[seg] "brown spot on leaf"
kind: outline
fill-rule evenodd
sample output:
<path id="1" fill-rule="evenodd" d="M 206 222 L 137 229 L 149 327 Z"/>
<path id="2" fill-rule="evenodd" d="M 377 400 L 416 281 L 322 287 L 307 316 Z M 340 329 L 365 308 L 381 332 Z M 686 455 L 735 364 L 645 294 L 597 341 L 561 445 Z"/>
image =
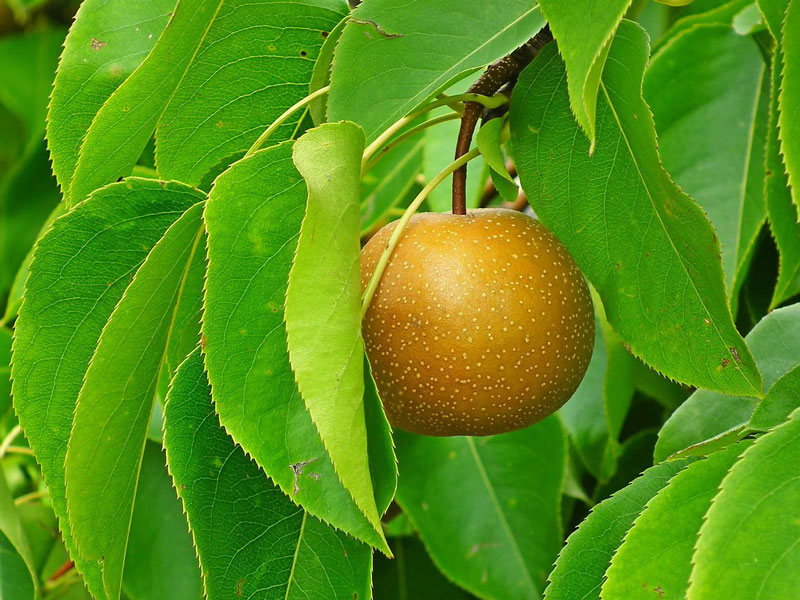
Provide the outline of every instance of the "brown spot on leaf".
<path id="1" fill-rule="evenodd" d="M 98 51 L 107 45 L 107 43 L 101 41 L 96 38 L 92 38 L 91 47 L 93 50 Z"/>

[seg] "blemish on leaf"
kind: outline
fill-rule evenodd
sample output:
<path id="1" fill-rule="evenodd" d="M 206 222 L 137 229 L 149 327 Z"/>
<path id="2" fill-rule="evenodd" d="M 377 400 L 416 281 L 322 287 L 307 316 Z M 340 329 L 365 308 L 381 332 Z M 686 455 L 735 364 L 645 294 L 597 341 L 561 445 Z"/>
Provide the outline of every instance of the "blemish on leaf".
<path id="1" fill-rule="evenodd" d="M 96 38 L 92 38 L 91 44 L 91 48 L 96 51 L 98 51 L 107 45 L 107 43 L 101 41 Z"/>
<path id="2" fill-rule="evenodd" d="M 730 347 L 729 350 L 735 361 L 741 364 L 743 362 L 741 358 L 738 353 L 737 349 L 734 347 Z"/>
<path id="3" fill-rule="evenodd" d="M 236 593 L 237 597 L 242 597 L 243 595 L 243 584 L 245 581 L 245 579 L 240 579 L 237 583 Z"/>
<path id="4" fill-rule="evenodd" d="M 303 50 L 300 51 L 300 56 L 305 57 L 308 55 L 307 51 Z"/>
<path id="5" fill-rule="evenodd" d="M 323 38 L 327 38 L 329 34 L 329 32 L 325 31 L 321 31 L 321 35 Z"/>
<path id="6" fill-rule="evenodd" d="M 729 362 L 727 359 L 723 358 L 721 362 L 721 366 L 723 369 L 727 367 L 729 363 Z"/>
<path id="7" fill-rule="evenodd" d="M 294 479 L 293 484 L 293 496 L 300 492 L 299 481 L 299 477 L 302 473 L 304 468 L 309 464 L 319 459 L 318 458 L 314 458 L 309 460 L 291 464 L 289 466 L 293 472 Z"/>
<path id="8" fill-rule="evenodd" d="M 403 34 L 395 34 L 387 32 L 382 28 L 379 24 L 372 20 L 357 19 L 351 17 L 351 21 L 360 24 L 365 25 L 369 25 L 373 27 L 377 33 L 386 38 L 397 38 L 404 37 Z M 366 30 L 365 33 L 368 37 L 372 37 Z"/>

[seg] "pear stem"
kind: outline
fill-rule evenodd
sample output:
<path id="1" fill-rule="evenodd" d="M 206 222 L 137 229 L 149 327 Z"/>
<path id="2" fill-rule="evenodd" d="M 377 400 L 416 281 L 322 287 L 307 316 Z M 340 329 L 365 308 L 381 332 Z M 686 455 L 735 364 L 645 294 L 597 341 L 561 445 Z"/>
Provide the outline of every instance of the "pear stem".
<path id="1" fill-rule="evenodd" d="M 247 158 L 263 147 L 264 144 L 278 128 L 294 114 L 298 110 L 304 107 L 316 98 L 325 94 L 329 91 L 330 86 L 325 86 L 308 95 L 290 107 L 275 120 L 257 139 L 243 157 Z"/>
<path id="2" fill-rule="evenodd" d="M 519 74 L 533 59 L 543 47 L 554 39 L 547 25 L 531 39 L 508 55 L 491 64 L 480 78 L 469 88 L 468 92 L 491 96 L 503 88 L 509 96 Z M 457 159 L 469 149 L 478 120 L 484 112 L 484 106 L 466 101 L 456 145 L 455 158 Z M 453 179 L 452 196 L 452 214 L 466 215 L 466 179 L 467 171 L 466 164 L 455 172 Z"/>
<path id="3" fill-rule="evenodd" d="M 377 263 L 374 271 L 362 296 L 361 315 L 362 320 L 376 291 L 391 256 L 411 218 L 433 189 L 443 182 L 450 174 L 463 165 L 480 154 L 476 147 L 461 156 L 435 176 L 420 192 L 414 199 L 397 222 Z"/>

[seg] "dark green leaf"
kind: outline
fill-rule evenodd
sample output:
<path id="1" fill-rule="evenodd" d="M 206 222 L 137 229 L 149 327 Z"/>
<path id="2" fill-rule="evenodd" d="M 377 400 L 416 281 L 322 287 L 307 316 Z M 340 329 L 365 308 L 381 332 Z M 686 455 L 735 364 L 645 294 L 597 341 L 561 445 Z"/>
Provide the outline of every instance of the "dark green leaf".
<path id="1" fill-rule="evenodd" d="M 565 477 L 567 448 L 564 433 L 557 419 L 552 417 L 532 427 L 506 434 L 480 438 L 464 437 L 441 438 L 415 435 L 399 431 L 395 432 L 400 471 L 398 501 L 417 528 L 434 561 L 449 578 L 476 595 L 486 598 L 526 599 L 539 597 L 562 539 L 560 499 Z"/>
<path id="2" fill-rule="evenodd" d="M 195 191 L 178 184 L 162 184 L 156 181 L 132 179 L 100 189 L 88 200 L 55 222 L 35 251 L 26 288 L 26 297 L 15 325 L 12 374 L 15 408 L 21 425 L 41 467 L 68 550 L 77 558 L 66 516 L 64 461 L 78 395 L 89 363 L 105 324 L 139 266 L 165 231 L 198 197 Z M 105 597 L 99 566 L 80 560 L 75 561 L 93 594 L 99 598 Z"/>
<path id="3" fill-rule="evenodd" d="M 780 41 L 782 36 L 781 32 L 783 22 L 788 4 L 788 0 L 757 0 L 756 4 L 759 8 L 764 18 L 765 23 L 773 36 L 776 40 Z"/>
<path id="4" fill-rule="evenodd" d="M 655 460 L 659 461 L 685 448 L 741 428 L 748 423 L 758 402 L 756 398 L 724 395 L 707 390 L 698 390 L 673 413 L 660 432 L 655 452 Z M 800 363 L 800 303 L 770 312 L 747 336 L 746 341 L 762 374 L 765 389 L 769 390 L 775 381 Z"/>
<path id="5" fill-rule="evenodd" d="M 291 161 L 292 143 L 283 143 L 238 162 L 216 181 L 206 206 L 205 217 L 208 234 L 208 266 L 203 323 L 206 362 L 217 412 L 225 429 L 285 492 L 315 516 L 376 546 L 382 541 L 340 481 L 297 388 L 288 357 L 283 316 L 287 283 L 307 198 L 306 185 Z M 308 477 L 312 470 L 318 477 Z"/>
<path id="6" fill-rule="evenodd" d="M 722 248 L 722 262 L 730 298 L 735 299 L 744 276 L 744 267 L 765 217 L 763 192 L 764 172 L 764 142 L 769 103 L 769 85 L 764 61 L 756 44 L 751 38 L 741 36 L 725 25 L 692 26 L 676 36 L 652 58 L 644 79 L 643 95 L 652 110 L 658 134 L 659 150 L 665 167 L 678 185 L 696 200 L 714 226 Z"/>
<path id="7" fill-rule="evenodd" d="M 165 467 L 165 458 L 162 448 L 153 442 L 148 441 L 145 445 L 127 549 L 122 589 L 130 600 L 162 600 L 168 598 L 178 600 L 196 600 L 202 596 L 202 582 L 192 538 L 172 481 Z"/>
<path id="8" fill-rule="evenodd" d="M 185 509 L 194 537 L 203 572 L 206 594 L 209 600 L 226 600 L 240 597 L 285 600 L 369 598 L 371 555 L 370 548 L 327 526 L 294 505 L 234 443 L 221 427 L 215 414 L 200 352 L 195 350 L 179 368 L 171 386 L 165 411 L 165 440 L 169 467 Z M 312 462 L 299 476 L 303 485 L 314 477 L 322 477 Z"/>
<path id="9" fill-rule="evenodd" d="M 10 369 L 11 355 L 12 333 L 7 327 L 0 327 L 0 420 L 4 416 L 11 404 L 11 392 Z"/>
<path id="10" fill-rule="evenodd" d="M 179 0 L 170 21 L 153 49 L 131 75 L 113 92 L 100 109 L 86 133 L 70 188 L 68 204 L 74 205 L 95 189 L 129 175 L 152 135 L 158 120 L 185 74 L 222 4 L 222 0 Z"/>
<path id="11" fill-rule="evenodd" d="M 750 353 L 735 328 L 727 304 L 717 239 L 711 226 L 695 203 L 675 186 L 659 162 L 652 118 L 639 92 L 648 52 L 645 32 L 634 23 L 623 21 L 613 42 L 601 83 L 597 117 L 597 146 L 593 157 L 570 112 L 564 69 L 553 44 L 546 47 L 520 77 L 511 104 L 512 144 L 523 186 L 539 218 L 564 242 L 601 296 L 610 323 L 637 356 L 672 379 L 726 392 L 759 395 L 762 385 Z"/>
<path id="12" fill-rule="evenodd" d="M 654 54 L 659 52 L 675 37 L 697 26 L 708 25 L 723 25 L 732 27 L 734 17 L 751 4 L 753 0 L 736 0 L 707 2 L 703 3 L 696 0 L 687 8 L 696 10 L 679 17 L 662 37 L 656 40 L 654 46 Z"/>
<path id="13" fill-rule="evenodd" d="M 568 539 L 560 554 L 553 570 L 550 574 L 545 596 L 547 600 L 599 599 L 604 576 L 617 549 L 636 518 L 655 494 L 664 487 L 671 478 L 689 463 L 691 459 L 684 459 L 659 464 L 649 469 L 627 486 L 593 508 L 591 513 Z"/>
<path id="14" fill-rule="evenodd" d="M 0 600 L 33 600 L 38 597 L 38 579 L 31 554 L 30 548 L 18 514 L 15 509 L 13 500 L 2 471 L 0 469 Z"/>
<path id="15" fill-rule="evenodd" d="M 613 556 L 601 594 L 603 600 L 654 600 L 659 590 L 668 598 L 683 598 L 688 587 L 693 550 L 703 519 L 722 480 L 748 445 L 743 442 L 691 464 L 672 478 L 649 502 L 627 533 L 622 544 Z"/>
<path id="16" fill-rule="evenodd" d="M 797 508 L 800 503 L 800 411 L 795 411 L 789 421 L 757 440 L 744 454 L 725 479 L 706 516 L 696 546 L 688 595 L 688 600 L 708 600 L 722 598 L 795 598 L 800 582 L 800 539 Z"/>
<path id="17" fill-rule="evenodd" d="M 66 32 L 59 27 L 54 27 L 12 36 L 6 36 L 0 39 L 0 64 L 4 65 L 0 73 L 0 101 L 11 110 L 25 123 L 27 139 L 40 141 L 45 127 L 47 103 L 63 40 Z"/>
<path id="18" fill-rule="evenodd" d="M 289 357 L 298 388 L 340 480 L 378 534 L 383 536 L 368 467 L 366 426 L 364 419 L 364 346 L 361 334 L 361 300 L 359 203 L 361 159 L 364 148 L 364 133 L 356 124 L 344 122 L 322 125 L 304 134 L 293 146 L 293 162 L 306 183 L 308 197 L 286 293 L 285 319 Z M 389 552 L 384 539 L 380 549 Z"/>
<path id="19" fill-rule="evenodd" d="M 66 197 L 77 164 L 82 141 L 97 112 L 114 91 L 145 58 L 166 25 L 177 0 L 157 0 L 145 2 L 119 3 L 102 0 L 87 0 L 82 3 L 67 37 L 55 80 L 48 113 L 47 137 L 55 175 Z"/>
<path id="20" fill-rule="evenodd" d="M 67 505 L 72 532 L 79 553 L 84 559 L 101 565 L 106 592 L 111 599 L 119 596 L 127 542 L 145 440 L 163 362 L 170 340 L 176 312 L 184 294 L 199 295 L 202 291 L 184 288 L 191 269 L 204 269 L 204 260 L 198 249 L 204 246 L 201 216 L 203 205 L 198 202 L 184 213 L 167 231 L 147 256 L 105 325 L 86 373 L 78 399 L 65 462 Z M 193 194 L 200 202 L 204 195 L 185 186 L 174 195 Z"/>
<path id="21" fill-rule="evenodd" d="M 614 33 L 632 0 L 615 0 L 598 4 L 591 0 L 564 2 L 560 0 L 541 0 L 541 7 L 558 44 L 559 52 L 566 66 L 570 105 L 577 120 L 589 139 L 590 148 L 594 148 L 596 137 L 595 118 L 600 79 Z"/>
<path id="22" fill-rule="evenodd" d="M 506 0 L 500 10 L 492 3 L 451 0 L 413 0 L 400 6 L 394 0 L 373 0 L 362 4 L 353 12 L 335 52 L 328 105 L 329 121 L 348 120 L 358 123 L 365 129 L 368 143 L 373 140 L 390 125 L 439 91 L 463 73 L 483 66 L 513 50 L 534 35 L 545 23 L 536 4 L 527 0 Z"/>
<path id="23" fill-rule="evenodd" d="M 416 537 L 404 537 L 392 540 L 390 547 L 395 558 L 391 560 L 379 555 L 375 556 L 373 598 L 381 600 L 469 600 L 472 596 L 451 583 L 441 574 L 428 556 L 423 544 Z"/>
<path id="24" fill-rule="evenodd" d="M 342 0 L 266 0 L 254 3 L 224 2 L 196 57 L 158 124 L 156 161 L 161 178 L 177 179 L 195 185 L 206 184 L 244 153 L 270 123 L 287 108 L 306 95 L 314 63 L 324 38 L 344 15 L 346 7 Z M 286 140 L 296 131 L 303 113 L 299 113 L 275 132 L 273 140 Z"/>
<path id="25" fill-rule="evenodd" d="M 330 32 L 321 32 L 325 39 L 317 56 L 309 83 L 309 94 L 317 91 L 330 83 L 330 77 L 334 52 L 348 19 L 344 17 Z M 327 94 L 323 94 L 308 105 L 309 112 L 315 125 L 320 125 L 326 121 L 327 107 Z"/>
<path id="26" fill-rule="evenodd" d="M 623 421 L 634 392 L 634 373 L 635 359 L 627 352 L 602 318 L 596 318 L 594 351 L 587 371 L 578 389 L 558 413 L 569 434 L 578 455 L 588 471 L 600 481 L 606 480 L 614 473 L 619 449 L 617 440 Z"/>

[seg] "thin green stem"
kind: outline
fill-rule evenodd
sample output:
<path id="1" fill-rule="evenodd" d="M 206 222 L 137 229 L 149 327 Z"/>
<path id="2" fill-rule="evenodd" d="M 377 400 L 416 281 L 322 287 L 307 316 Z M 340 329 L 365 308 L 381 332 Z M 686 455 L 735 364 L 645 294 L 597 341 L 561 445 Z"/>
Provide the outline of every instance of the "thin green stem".
<path id="1" fill-rule="evenodd" d="M 6 436 L 0 444 L 0 459 L 4 456 L 15 439 L 21 433 L 21 429 L 20 425 L 16 425 Z"/>
<path id="2" fill-rule="evenodd" d="M 480 154 L 478 148 L 473 148 L 449 165 L 434 177 L 420 192 L 414 199 L 397 222 L 391 234 L 384 250 L 379 259 L 375 269 L 362 296 L 361 318 L 363 318 L 376 291 L 381 278 L 387 266 L 391 256 L 411 218 L 433 189 L 439 185 L 451 174 L 457 169 Z"/>
<path id="3" fill-rule="evenodd" d="M 298 110 L 304 107 L 318 97 L 328 92 L 330 86 L 325 86 L 308 95 L 290 107 L 275 120 L 259 137 L 245 154 L 245 158 L 250 156 L 260 149 L 273 133 Z"/>
<path id="4" fill-rule="evenodd" d="M 372 156 L 380 150 L 390 138 L 420 116 L 438 107 L 448 106 L 460 114 L 455 107 L 460 102 L 476 102 L 488 108 L 496 108 L 505 104 L 510 100 L 502 94 L 492 96 L 470 93 L 450 96 L 443 96 L 421 107 L 394 123 L 388 128 L 365 149 L 362 161 L 362 174 L 368 170 L 367 166 Z"/>
<path id="5" fill-rule="evenodd" d="M 383 146 L 365 168 L 362 175 L 372 169 L 379 160 L 390 150 L 409 138 L 423 130 L 441 123 L 459 119 L 461 118 L 461 113 L 455 112 L 439 116 L 419 124 L 407 130 L 400 135 Z"/>
<path id="6" fill-rule="evenodd" d="M 14 501 L 15 506 L 18 506 L 27 502 L 42 498 L 47 497 L 49 493 L 47 490 L 41 490 L 33 492 L 18 497 Z"/>

